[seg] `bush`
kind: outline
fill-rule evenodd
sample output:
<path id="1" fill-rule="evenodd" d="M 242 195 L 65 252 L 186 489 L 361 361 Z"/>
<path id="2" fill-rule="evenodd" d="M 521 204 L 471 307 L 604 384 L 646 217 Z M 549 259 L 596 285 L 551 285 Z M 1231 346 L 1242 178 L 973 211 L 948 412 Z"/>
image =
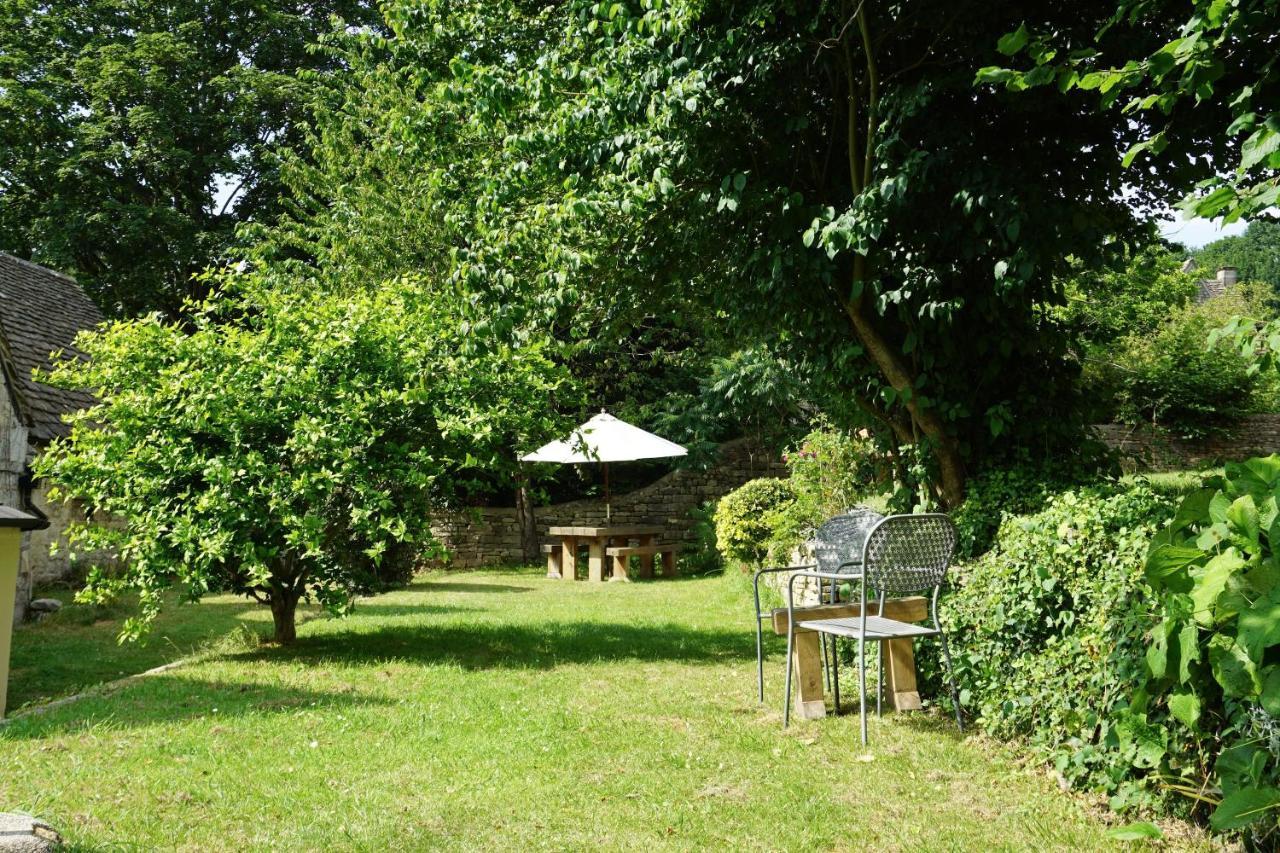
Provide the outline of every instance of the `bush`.
<path id="1" fill-rule="evenodd" d="M 1059 465 L 1051 464 L 1027 464 L 985 470 L 971 478 L 967 487 L 965 502 L 951 515 L 957 529 L 956 560 L 961 561 L 975 558 L 986 552 L 992 545 L 1005 518 L 1038 512 L 1052 495 L 1083 484 L 1086 479 L 1096 479 L 1096 470 L 1086 465 Z"/>
<path id="2" fill-rule="evenodd" d="M 779 513 L 793 509 L 796 503 L 796 492 L 787 480 L 776 478 L 759 478 L 748 482 L 721 498 L 714 514 L 717 548 L 727 561 L 736 563 L 744 567 L 760 565 L 769 554 L 769 545 Z"/>
<path id="3" fill-rule="evenodd" d="M 942 617 L 952 641 L 956 672 L 966 713 L 995 738 L 1025 738 L 1075 784 L 1110 794 L 1117 806 L 1155 800 L 1151 769 L 1160 763 L 1150 747 L 1143 724 L 1122 713 L 1135 686 L 1142 681 L 1144 638 L 1151 622 L 1148 610 L 1151 593 L 1142 569 L 1148 541 L 1173 511 L 1173 500 L 1142 483 L 1132 486 L 1110 485 L 1081 488 L 1046 497 L 1043 509 L 1031 515 L 1005 519 L 993 549 L 978 560 L 954 569 L 955 590 L 943 598 Z"/>
<path id="4" fill-rule="evenodd" d="M 1258 848 L 1275 849 L 1275 837 L 1280 829 L 1280 546 L 1280 454 L 1225 466 L 1225 475 L 1184 499 L 1171 524 L 1153 540 L 1144 571 L 1158 599 L 1160 621 L 1152 627 L 1144 678 L 1134 693 L 1132 716 L 1149 727 L 1159 726 L 1169 747 L 1160 758 L 1161 773 L 1187 789 L 1221 793 L 1209 822 L 1217 830 L 1249 829 Z M 1187 749 L 1198 749 L 1193 761 L 1182 760 Z"/>
<path id="5" fill-rule="evenodd" d="M 1205 315 L 1193 309 L 1177 313 L 1170 323 L 1153 335 L 1129 337 L 1115 358 L 1118 366 L 1116 405 L 1116 419 L 1129 424 L 1152 424 L 1182 438 L 1201 438 L 1226 427 L 1252 409 L 1253 378 L 1247 361 L 1227 345 L 1205 346 L 1213 327 Z"/>

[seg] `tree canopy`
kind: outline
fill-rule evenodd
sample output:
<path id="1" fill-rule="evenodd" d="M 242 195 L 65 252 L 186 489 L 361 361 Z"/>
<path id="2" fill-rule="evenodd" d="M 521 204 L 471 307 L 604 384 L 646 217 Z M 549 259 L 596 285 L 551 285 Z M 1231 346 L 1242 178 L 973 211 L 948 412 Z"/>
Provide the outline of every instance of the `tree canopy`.
<path id="1" fill-rule="evenodd" d="M 420 280 L 396 279 L 340 297 L 264 286 L 255 275 L 234 276 L 181 325 L 154 316 L 118 321 L 76 339 L 87 360 L 63 360 L 48 379 L 61 386 L 97 389 L 99 404 L 74 416 L 69 437 L 56 440 L 36 461 L 36 473 L 56 484 L 52 497 L 79 499 L 93 519 L 72 533 L 76 546 L 111 549 L 122 566 L 122 575 L 98 572 L 89 578 L 88 594 L 108 596 L 127 586 L 141 592 L 142 616 L 125 627 L 135 635 L 160 605 L 162 589 L 176 585 L 191 599 L 222 590 L 247 595 L 272 608 L 277 641 L 293 641 L 295 605 L 306 597 L 340 613 L 359 595 L 406 580 L 420 558 L 432 554 L 431 522 L 441 511 L 465 503 L 498 472 L 514 472 L 516 448 L 538 445 L 560 427 L 548 403 L 563 378 L 540 343 L 486 332 L 457 293 Z"/>
<path id="2" fill-rule="evenodd" d="M 433 181 L 416 200 L 438 199 L 436 257 L 455 280 L 503 306 L 607 306 L 676 317 L 703 310 L 734 338 L 765 344 L 785 359 L 815 396 L 874 426 L 888 447 L 918 446 L 944 503 L 960 501 L 967 469 L 1020 447 L 1040 447 L 1070 418 L 1069 378 L 1058 330 L 1042 306 L 1061 297 L 1057 278 L 1071 255 L 1088 264 L 1145 235 L 1125 202 L 1121 154 L 1137 137 L 1081 97 L 1036 101 L 972 84 L 977 68 L 999 57 L 995 45 L 1022 13 L 1017 4 L 828 4 L 804 12 L 776 2 L 740 4 L 646 1 L 636 5 L 575 2 L 553 10 L 517 3 L 391 4 L 387 10 L 390 38 L 358 35 L 348 53 L 358 94 L 344 95 L 346 149 L 358 161 L 385 158 L 390 182 L 411 169 L 388 163 L 393 154 L 434 165 L 431 171 L 412 168 L 412 179 Z M 1088 39 L 1106 6 L 1046 14 L 1054 25 Z M 362 189 L 348 182 L 320 218 L 343 217 L 363 233 L 346 202 Z M 1158 171 L 1130 188 L 1149 201 L 1168 186 Z"/>
<path id="3" fill-rule="evenodd" d="M 1237 268 L 1241 280 L 1265 283 L 1280 294 L 1280 222 L 1258 220 L 1250 223 L 1244 234 L 1224 237 L 1207 244 L 1193 254 L 1201 273 L 1211 276 L 1219 267 L 1230 266 Z"/>
<path id="4" fill-rule="evenodd" d="M 180 0 L 164 4 L 93 0 L 49 4 L 28 0 L 0 0 L 0 249 L 75 275 L 108 315 L 158 309 L 175 312 L 186 297 L 200 294 L 192 276 L 221 257 L 240 222 L 273 217 L 281 201 L 275 151 L 300 139 L 299 118 L 305 87 L 295 72 L 301 68 L 329 69 L 329 57 L 308 47 L 333 26 L 328 17 L 337 14 L 354 26 L 377 19 L 365 0 L 324 0 L 320 3 Z"/>

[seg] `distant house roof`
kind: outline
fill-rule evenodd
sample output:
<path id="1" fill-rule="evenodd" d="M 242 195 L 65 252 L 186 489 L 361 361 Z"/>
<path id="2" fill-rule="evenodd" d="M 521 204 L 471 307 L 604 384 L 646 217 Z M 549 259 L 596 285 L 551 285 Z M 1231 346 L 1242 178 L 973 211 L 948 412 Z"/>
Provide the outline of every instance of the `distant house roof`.
<path id="1" fill-rule="evenodd" d="M 49 355 L 57 349 L 78 355 L 72 344 L 77 333 L 102 321 L 101 313 L 73 278 L 38 265 L 0 252 L 0 331 L 17 377 L 18 391 L 26 405 L 31 422 L 30 440 L 41 443 L 68 432 L 61 415 L 92 405 L 94 397 L 86 392 L 62 390 L 32 380 L 32 369 L 50 367 Z"/>

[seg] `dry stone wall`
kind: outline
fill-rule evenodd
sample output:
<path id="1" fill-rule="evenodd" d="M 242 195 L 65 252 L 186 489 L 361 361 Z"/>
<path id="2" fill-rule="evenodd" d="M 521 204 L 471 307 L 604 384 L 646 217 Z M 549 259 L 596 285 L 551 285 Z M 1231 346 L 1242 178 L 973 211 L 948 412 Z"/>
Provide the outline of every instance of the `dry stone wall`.
<path id="1" fill-rule="evenodd" d="M 715 500 L 749 480 L 760 477 L 782 477 L 788 472 L 777 457 L 750 440 L 738 440 L 720 445 L 715 465 L 704 471 L 676 470 L 646 487 L 626 494 L 613 496 L 610 523 L 616 525 L 657 524 L 665 528 L 665 542 L 687 542 L 691 540 L 693 520 L 689 512 L 705 502 Z M 449 567 L 470 568 L 522 561 L 519 517 L 515 508 L 479 508 L 445 518 L 433 527 L 433 533 L 450 551 Z M 604 525 L 606 518 L 604 501 L 591 499 L 537 507 L 534 512 L 537 531 L 542 541 L 548 541 L 547 529 L 557 525 Z"/>
<path id="2" fill-rule="evenodd" d="M 1095 433 L 1101 441 L 1121 454 L 1129 468 L 1136 470 L 1163 471 L 1196 467 L 1203 464 L 1234 460 L 1280 452 L 1280 414 L 1256 414 L 1245 417 L 1232 427 L 1218 435 L 1202 440 L 1185 440 L 1173 438 L 1150 427 L 1107 424 L 1093 426 Z"/>

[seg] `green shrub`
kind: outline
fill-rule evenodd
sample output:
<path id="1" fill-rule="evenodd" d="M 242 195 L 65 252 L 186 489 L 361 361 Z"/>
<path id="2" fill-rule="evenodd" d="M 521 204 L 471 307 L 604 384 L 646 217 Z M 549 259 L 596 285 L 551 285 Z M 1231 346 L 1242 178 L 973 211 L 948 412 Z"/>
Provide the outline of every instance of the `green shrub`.
<path id="1" fill-rule="evenodd" d="M 681 556 L 682 573 L 695 576 L 710 574 L 721 571 L 724 567 L 724 561 L 717 547 L 717 537 L 715 519 L 716 502 L 707 501 L 690 510 L 689 515 L 693 521 L 691 532 L 693 541 Z"/>
<path id="2" fill-rule="evenodd" d="M 794 507 L 796 500 L 795 490 L 787 480 L 776 478 L 759 478 L 748 482 L 721 498 L 714 514 L 717 548 L 726 560 L 746 567 L 760 565 L 768 555 L 777 514 Z"/>
<path id="3" fill-rule="evenodd" d="M 1038 512 L 1052 495 L 1082 484 L 1085 478 L 1096 479 L 1095 472 L 1086 467 L 1045 464 L 1025 464 L 1002 468 L 987 469 L 971 478 L 967 486 L 965 502 L 951 515 L 957 529 L 956 560 L 967 560 L 978 557 L 990 548 L 1005 518 Z"/>
<path id="4" fill-rule="evenodd" d="M 1143 681 L 1134 694 L 1132 716 L 1149 725 L 1161 724 L 1170 747 L 1161 758 L 1161 772 L 1189 791 L 1207 791 L 1218 803 L 1209 820 L 1216 830 L 1250 829 L 1255 846 L 1273 849 L 1280 826 L 1280 552 L 1280 454 L 1225 466 L 1225 475 L 1184 499 L 1170 525 L 1153 539 L 1144 569 L 1157 598 L 1159 622 L 1152 627 Z M 1182 761 L 1174 745 L 1199 747 L 1196 762 Z"/>
<path id="5" fill-rule="evenodd" d="M 1150 626 L 1150 592 L 1142 568 L 1147 545 L 1159 526 L 1172 515 L 1172 499 L 1140 484 L 1086 487 L 1046 497 L 1043 509 L 1031 515 L 1005 519 L 993 548 L 978 560 L 953 570 L 954 591 L 944 596 L 942 617 L 951 637 L 962 704 L 979 726 L 998 739 L 1023 738 L 1053 761 L 1071 783 L 1114 795 L 1116 806 L 1154 800 L 1153 755 L 1134 718 L 1120 713 L 1142 677 L 1144 637 Z"/>

